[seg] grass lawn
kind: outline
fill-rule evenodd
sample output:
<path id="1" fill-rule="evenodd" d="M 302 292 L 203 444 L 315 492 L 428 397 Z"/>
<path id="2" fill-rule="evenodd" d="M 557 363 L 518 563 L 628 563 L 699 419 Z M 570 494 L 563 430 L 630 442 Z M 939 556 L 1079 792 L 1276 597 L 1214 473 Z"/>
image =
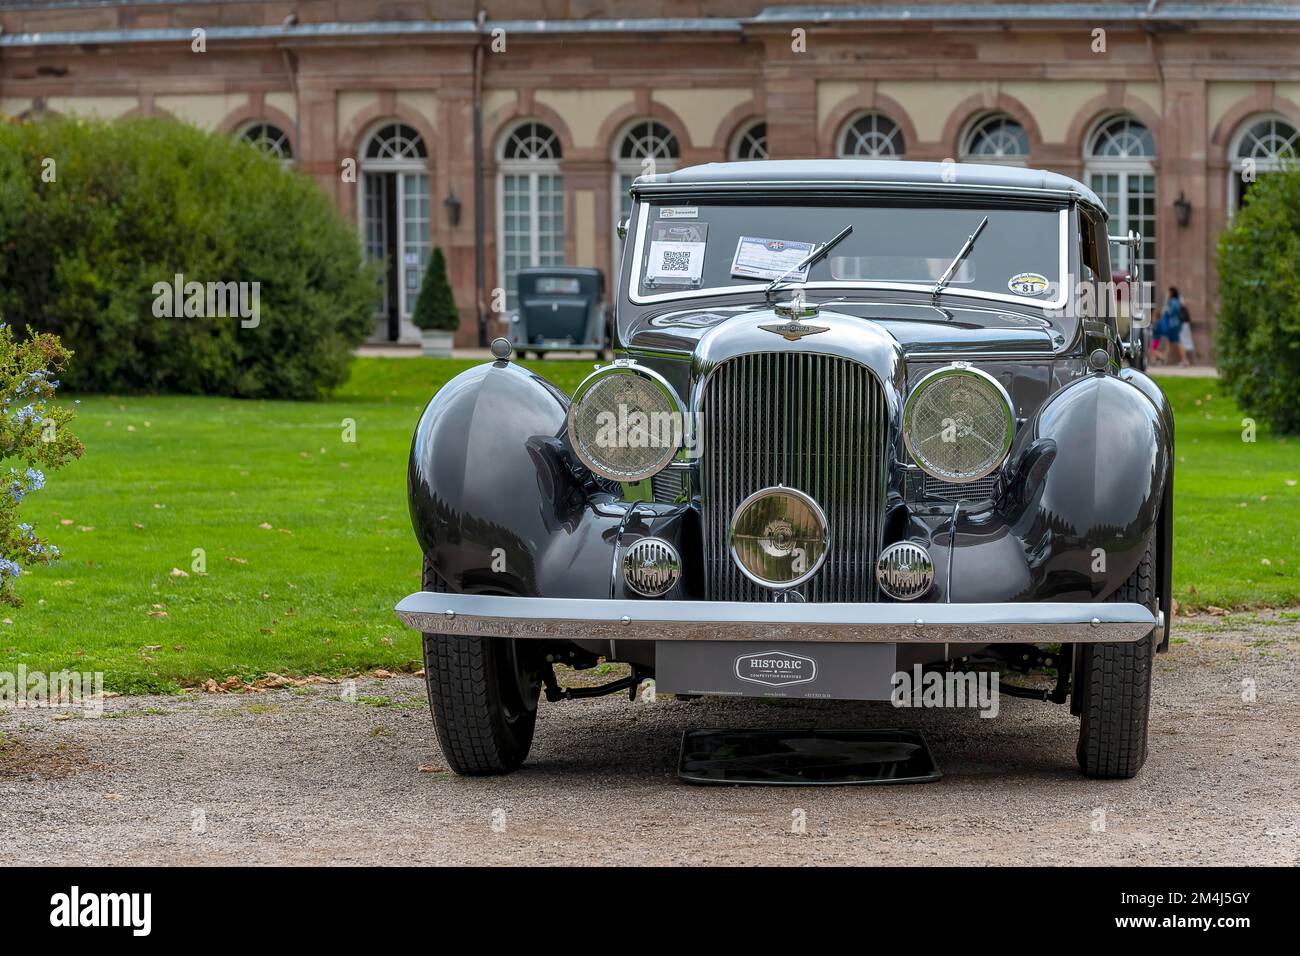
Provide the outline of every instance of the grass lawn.
<path id="1" fill-rule="evenodd" d="M 424 403 L 439 385 L 474 362 L 416 359 L 357 359 L 351 380 L 329 401 L 314 403 L 251 402 L 206 398 L 83 398 L 74 427 L 87 446 L 84 459 L 51 476 L 48 487 L 25 501 L 22 513 L 65 551 L 62 563 L 27 574 L 19 584 L 25 607 L 0 611 L 0 670 L 103 670 L 108 688 L 125 692 L 169 689 L 211 677 L 350 673 L 378 666 L 392 670 L 416 666 L 419 640 L 392 615 L 394 602 L 419 585 L 419 557 L 407 516 L 404 469 L 412 430 Z M 1278 440 L 1262 429 L 1253 445 L 1241 441 L 1241 416 L 1210 379 L 1163 379 L 1178 412 L 1175 592 L 1182 606 L 1300 605 L 1300 440 Z M 589 361 L 528 363 L 570 391 L 592 366 Z M 207 573 L 194 571 L 195 549 L 202 549 Z M 344 441 L 345 419 L 355 421 L 355 442 Z"/>

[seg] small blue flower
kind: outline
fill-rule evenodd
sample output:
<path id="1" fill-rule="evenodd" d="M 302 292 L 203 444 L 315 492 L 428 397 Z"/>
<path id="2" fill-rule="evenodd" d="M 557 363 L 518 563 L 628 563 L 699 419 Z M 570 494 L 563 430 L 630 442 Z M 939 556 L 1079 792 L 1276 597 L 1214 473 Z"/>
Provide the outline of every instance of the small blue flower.
<path id="1" fill-rule="evenodd" d="M 41 417 L 32 404 L 29 404 L 15 411 L 14 416 L 15 423 L 20 427 L 34 421 L 39 424 L 41 421 Z"/>
<path id="2" fill-rule="evenodd" d="M 5 558 L 0 558 L 0 584 L 7 579 L 16 579 L 22 572 L 21 566 L 9 559 Z"/>
<path id="3" fill-rule="evenodd" d="M 28 467 L 25 473 L 29 483 L 31 490 L 40 490 L 44 487 L 45 481 L 45 477 L 42 471 Z"/>

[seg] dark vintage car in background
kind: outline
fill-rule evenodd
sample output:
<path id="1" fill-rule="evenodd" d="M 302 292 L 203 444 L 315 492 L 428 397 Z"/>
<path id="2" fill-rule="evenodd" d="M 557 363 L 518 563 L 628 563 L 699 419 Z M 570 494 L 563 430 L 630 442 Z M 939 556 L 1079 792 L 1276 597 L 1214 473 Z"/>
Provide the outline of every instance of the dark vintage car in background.
<path id="1" fill-rule="evenodd" d="M 517 309 L 510 317 L 509 342 L 522 358 L 531 352 L 539 357 L 550 351 L 593 351 L 601 357 L 610 346 L 609 309 L 605 299 L 604 275 L 599 269 L 562 266 L 528 267 L 519 271 L 516 278 Z"/>
<path id="2" fill-rule="evenodd" d="M 462 373 L 433 397 L 418 424 L 409 461 L 409 505 L 424 559 L 424 589 L 400 601 L 398 616 L 424 634 L 427 681 L 438 738 L 453 769 L 467 774 L 511 772 L 527 757 L 542 689 L 553 700 L 630 689 L 652 675 L 663 693 L 886 700 L 897 671 L 1034 664 L 1056 672 L 1051 690 L 1004 683 L 1001 691 L 1069 705 L 1080 720 L 1077 761 L 1089 777 L 1132 777 L 1145 760 L 1153 653 L 1167 641 L 1172 539 L 1173 416 L 1160 389 L 1122 359 L 1133 347 L 1116 325 L 1113 292 L 1077 298 L 1073 286 L 1111 278 L 1105 208 L 1087 187 L 1057 174 L 1008 167 L 845 160 L 704 165 L 636 180 L 617 287 L 614 362 L 599 368 L 569 396 L 498 349 L 498 360 Z M 631 677 L 596 688 L 560 687 L 552 665 L 590 667 L 602 658 L 631 665 Z"/>

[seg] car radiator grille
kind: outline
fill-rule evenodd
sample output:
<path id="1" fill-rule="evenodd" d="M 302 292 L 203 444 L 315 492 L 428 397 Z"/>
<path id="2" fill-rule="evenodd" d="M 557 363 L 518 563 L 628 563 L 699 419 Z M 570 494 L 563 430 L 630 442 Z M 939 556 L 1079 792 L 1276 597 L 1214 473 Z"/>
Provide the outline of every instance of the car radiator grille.
<path id="1" fill-rule="evenodd" d="M 875 601 L 877 590 L 874 568 L 880 544 L 887 478 L 888 412 L 882 385 L 864 364 L 830 356 L 798 353 L 757 353 L 730 360 L 713 370 L 702 396 L 701 508 L 704 527 L 706 596 L 715 600 L 771 601 L 775 593 L 748 580 L 732 562 L 728 542 L 730 520 L 740 502 L 755 491 L 780 484 L 803 491 L 820 504 L 830 524 L 830 551 L 819 573 L 798 589 L 809 602 Z"/>
<path id="2" fill-rule="evenodd" d="M 973 482 L 965 483 L 953 483 L 934 478 L 929 475 L 924 475 L 924 496 L 928 499 L 940 499 L 952 501 L 981 501 L 992 497 L 996 478 L 991 475 Z"/>

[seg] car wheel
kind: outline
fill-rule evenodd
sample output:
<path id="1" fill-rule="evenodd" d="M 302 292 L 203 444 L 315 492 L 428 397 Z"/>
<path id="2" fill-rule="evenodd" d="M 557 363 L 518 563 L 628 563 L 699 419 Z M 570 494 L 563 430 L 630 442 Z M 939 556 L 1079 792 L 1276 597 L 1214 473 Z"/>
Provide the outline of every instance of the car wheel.
<path id="1" fill-rule="evenodd" d="M 541 680 L 540 666 L 530 660 L 531 655 L 521 642 L 503 638 L 480 638 L 428 633 L 422 635 L 426 682 L 431 712 L 439 744 L 451 769 L 462 775 L 488 775 L 511 773 L 526 759 L 533 739 Z M 443 592 L 449 591 L 425 558 L 422 581 L 425 590 Z"/>
<path id="2" fill-rule="evenodd" d="M 1074 689 L 1081 722 L 1077 751 L 1080 768 L 1086 776 L 1101 779 L 1126 779 L 1136 775 L 1146 759 L 1153 658 L 1156 639 L 1154 631 L 1135 642 L 1078 645 Z M 1157 579 L 1152 551 L 1149 546 L 1137 569 L 1111 597 L 1111 601 L 1139 603 L 1155 611 Z"/>

